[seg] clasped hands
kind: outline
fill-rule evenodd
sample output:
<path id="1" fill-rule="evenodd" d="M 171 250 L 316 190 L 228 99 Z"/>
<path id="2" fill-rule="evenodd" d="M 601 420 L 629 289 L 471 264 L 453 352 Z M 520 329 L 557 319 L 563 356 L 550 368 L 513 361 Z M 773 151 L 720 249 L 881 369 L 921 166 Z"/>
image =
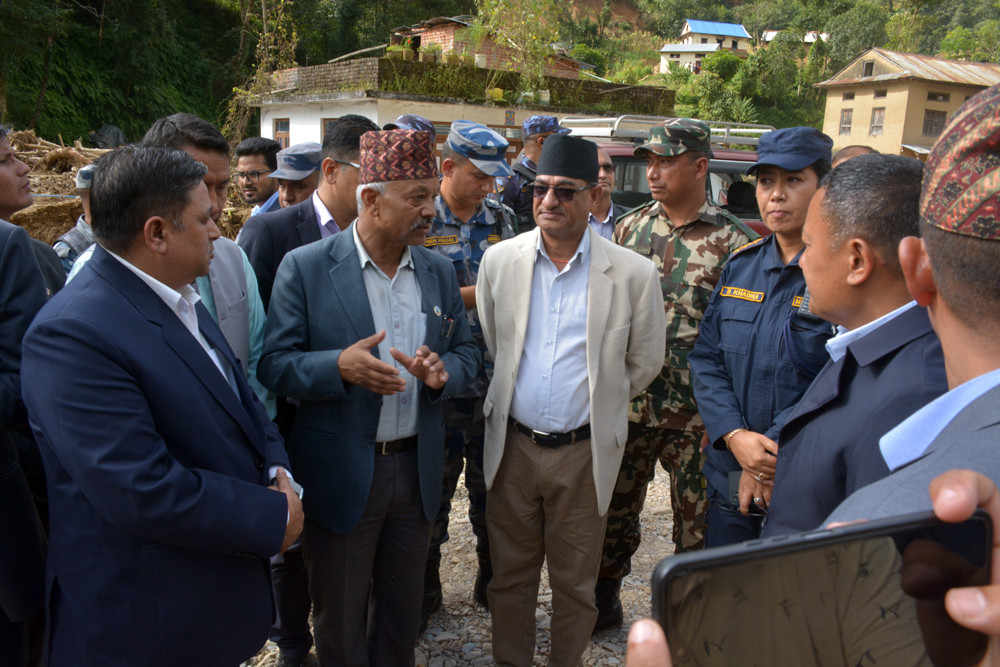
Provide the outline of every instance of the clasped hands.
<path id="1" fill-rule="evenodd" d="M 382 361 L 370 352 L 384 340 L 386 333 L 384 329 L 373 335 L 362 339 L 343 350 L 338 357 L 338 366 L 342 379 L 346 382 L 364 388 L 381 395 L 391 395 L 403 391 L 407 383 L 400 375 L 399 369 Z M 415 352 L 413 356 L 409 356 L 395 348 L 390 348 L 390 353 L 409 373 L 432 389 L 441 389 L 449 378 L 443 362 L 437 353 L 430 350 L 428 346 L 422 345 Z"/>
<path id="2" fill-rule="evenodd" d="M 739 430 L 728 439 L 727 446 L 743 469 L 739 487 L 740 510 L 744 515 L 748 514 L 752 502 L 765 510 L 769 503 L 772 491 L 778 445 L 774 441 L 762 434 L 747 430 Z"/>

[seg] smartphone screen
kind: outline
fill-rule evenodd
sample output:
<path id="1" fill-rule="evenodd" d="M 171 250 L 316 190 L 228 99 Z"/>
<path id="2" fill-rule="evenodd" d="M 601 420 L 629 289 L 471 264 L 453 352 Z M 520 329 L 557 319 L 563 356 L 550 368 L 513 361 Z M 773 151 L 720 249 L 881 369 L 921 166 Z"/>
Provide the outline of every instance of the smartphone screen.
<path id="1" fill-rule="evenodd" d="M 931 513 L 905 516 L 808 533 L 783 536 L 670 557 L 659 563 L 653 578 L 653 614 L 665 630 L 675 666 L 834 665 L 848 667 L 930 665 L 975 665 L 986 651 L 987 637 L 953 623 L 944 607 L 944 593 L 953 587 L 989 584 L 992 528 L 988 514 L 979 510 L 970 520 L 955 524 L 942 523 Z"/>

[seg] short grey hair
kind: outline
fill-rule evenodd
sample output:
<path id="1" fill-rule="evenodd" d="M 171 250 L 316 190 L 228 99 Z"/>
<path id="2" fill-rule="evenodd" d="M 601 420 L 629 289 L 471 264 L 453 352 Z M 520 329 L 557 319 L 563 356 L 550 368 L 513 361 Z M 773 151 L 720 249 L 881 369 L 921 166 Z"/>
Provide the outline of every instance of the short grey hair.
<path id="1" fill-rule="evenodd" d="M 8 135 L 10 131 L 10 126 L 0 124 L 0 140 L 5 139 Z"/>
<path id="2" fill-rule="evenodd" d="M 362 197 L 362 193 L 367 190 L 372 190 L 379 194 L 384 194 L 387 186 L 387 182 L 374 182 L 370 183 L 365 183 L 357 185 L 356 196 L 357 207 L 359 212 L 364 208 Z"/>

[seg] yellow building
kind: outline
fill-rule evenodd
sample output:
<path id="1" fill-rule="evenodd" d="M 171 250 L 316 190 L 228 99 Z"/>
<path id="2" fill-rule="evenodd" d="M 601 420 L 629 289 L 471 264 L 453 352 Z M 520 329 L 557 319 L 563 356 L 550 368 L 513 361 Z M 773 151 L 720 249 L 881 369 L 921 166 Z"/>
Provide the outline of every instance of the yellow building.
<path id="1" fill-rule="evenodd" d="M 954 112 L 970 97 L 982 90 L 1000 82 L 1000 64 L 976 63 L 870 48 L 830 79 L 815 85 L 825 90 L 827 95 L 823 131 L 835 140 L 834 150 L 850 145 L 867 145 L 883 153 L 925 156 Z"/>

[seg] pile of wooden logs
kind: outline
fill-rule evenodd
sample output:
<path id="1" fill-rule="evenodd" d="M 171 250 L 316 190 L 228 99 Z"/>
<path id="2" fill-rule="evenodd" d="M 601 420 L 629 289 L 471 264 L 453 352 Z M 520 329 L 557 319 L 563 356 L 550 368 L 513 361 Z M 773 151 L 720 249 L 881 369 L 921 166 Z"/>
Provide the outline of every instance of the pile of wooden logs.
<path id="1" fill-rule="evenodd" d="M 58 144 L 40 138 L 31 130 L 12 132 L 8 137 L 8 141 L 19 157 L 35 170 L 36 167 L 57 173 L 67 173 L 92 162 L 108 150 L 105 149 L 89 148 L 83 147 L 79 139 L 75 140 L 72 146 L 67 146 L 62 143 Z"/>

